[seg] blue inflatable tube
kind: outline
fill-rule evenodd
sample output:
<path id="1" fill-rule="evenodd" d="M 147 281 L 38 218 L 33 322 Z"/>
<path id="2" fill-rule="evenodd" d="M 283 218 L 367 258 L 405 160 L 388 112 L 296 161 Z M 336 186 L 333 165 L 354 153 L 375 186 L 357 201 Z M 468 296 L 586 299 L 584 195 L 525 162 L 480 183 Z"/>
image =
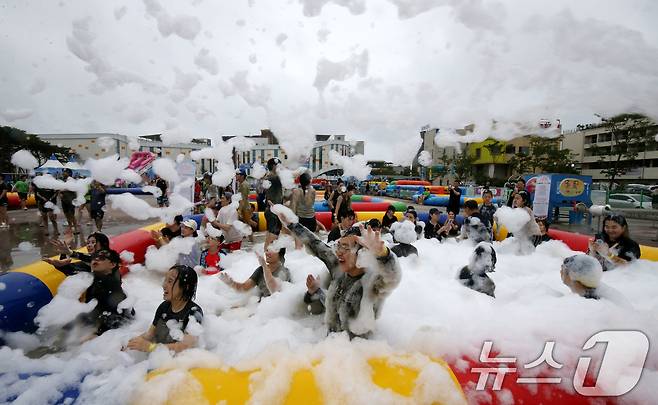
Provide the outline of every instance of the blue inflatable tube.
<path id="1" fill-rule="evenodd" d="M 117 194 L 130 193 L 136 195 L 143 195 L 152 194 L 150 193 L 145 192 L 140 188 L 107 188 L 106 190 L 107 194 Z"/>

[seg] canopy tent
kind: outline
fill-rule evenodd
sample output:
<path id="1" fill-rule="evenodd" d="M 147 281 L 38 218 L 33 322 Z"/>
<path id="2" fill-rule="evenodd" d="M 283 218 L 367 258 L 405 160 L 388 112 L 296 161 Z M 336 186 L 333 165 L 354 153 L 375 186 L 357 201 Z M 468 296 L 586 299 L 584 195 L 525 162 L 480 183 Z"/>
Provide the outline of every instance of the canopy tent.
<path id="1" fill-rule="evenodd" d="M 56 158 L 54 154 L 43 164 L 39 167 L 35 169 L 35 172 L 40 173 L 56 173 L 60 172 L 64 169 L 64 165 Z"/>
<path id="2" fill-rule="evenodd" d="M 76 176 L 78 175 L 87 177 L 91 175 L 91 172 L 80 165 L 75 158 L 72 157 L 63 167 L 69 169 L 73 171 L 73 175 Z"/>

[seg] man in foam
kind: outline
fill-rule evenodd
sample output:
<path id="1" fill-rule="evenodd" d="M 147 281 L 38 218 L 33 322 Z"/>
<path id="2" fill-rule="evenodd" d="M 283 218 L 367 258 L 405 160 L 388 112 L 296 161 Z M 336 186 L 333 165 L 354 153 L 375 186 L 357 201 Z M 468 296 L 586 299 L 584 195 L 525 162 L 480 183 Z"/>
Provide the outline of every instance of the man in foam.
<path id="1" fill-rule="evenodd" d="M 461 228 L 461 232 L 460 239 L 470 239 L 476 243 L 483 242 L 491 242 L 491 234 L 490 227 L 485 222 L 479 211 L 478 203 L 474 200 L 467 200 L 464 204 L 464 215 L 465 217 L 464 222 Z"/>
<path id="2" fill-rule="evenodd" d="M 350 228 L 338 241 L 334 248 L 321 241 L 317 236 L 298 223 L 291 223 L 284 214 L 279 214 L 279 218 L 297 238 L 301 240 L 310 252 L 325 264 L 330 274 L 330 284 L 326 291 L 321 288 L 319 279 L 309 274 L 306 281 L 307 289 L 304 299 L 313 314 L 325 312 L 325 320 L 329 332 L 347 332 L 350 338 L 358 337 L 367 338 L 371 335 L 375 327 L 375 321 L 382 309 L 384 301 L 400 281 L 401 272 L 397 257 L 386 246 L 379 233 L 371 230 L 366 230 L 363 226 Z"/>
<path id="3" fill-rule="evenodd" d="M 337 240 L 348 230 L 353 227 L 356 219 L 356 215 L 354 211 L 350 209 L 350 210 L 346 211 L 345 215 L 341 219 L 337 227 L 334 227 L 328 235 L 328 242 L 332 242 Z"/>
<path id="4" fill-rule="evenodd" d="M 394 232 L 394 238 L 397 244 L 390 249 L 399 257 L 407 257 L 413 255 L 418 256 L 418 251 L 416 247 L 412 245 L 417 239 L 416 226 L 412 221 L 406 220 L 394 223 L 390 231 Z"/>
<path id="5" fill-rule="evenodd" d="M 281 224 L 276 215 L 271 212 L 270 208 L 270 204 L 274 205 L 283 203 L 283 186 L 277 172 L 278 165 L 282 162 L 277 158 L 270 158 L 267 163 L 267 167 L 268 173 L 265 179 L 270 182 L 270 187 L 265 190 L 266 204 L 265 213 L 264 213 L 266 222 L 267 232 L 265 242 L 265 249 L 267 249 L 270 243 L 271 243 L 278 238 L 281 231 Z"/>
<path id="6" fill-rule="evenodd" d="M 561 276 L 563 283 L 571 289 L 571 291 L 585 298 L 596 299 L 600 298 L 598 290 L 603 273 L 601 265 L 596 259 L 590 256 L 581 254 L 568 257 L 564 260 L 561 269 Z"/>
<path id="7" fill-rule="evenodd" d="M 488 277 L 487 272 L 494 272 L 497 259 L 495 251 L 492 245 L 487 242 L 480 242 L 476 247 L 470 259 L 469 264 L 461 269 L 458 278 L 460 283 L 469 288 L 495 298 L 495 283 Z"/>
<path id="8" fill-rule="evenodd" d="M 220 279 L 232 288 L 238 291 L 248 291 L 257 286 L 260 297 L 266 297 L 280 290 L 282 282 L 290 281 L 290 273 L 287 267 L 285 267 L 285 257 L 286 249 L 282 248 L 276 251 L 273 244 L 265 253 L 265 258 L 257 254 L 260 265 L 246 281 L 242 282 L 236 282 L 225 272 L 220 273 Z"/>

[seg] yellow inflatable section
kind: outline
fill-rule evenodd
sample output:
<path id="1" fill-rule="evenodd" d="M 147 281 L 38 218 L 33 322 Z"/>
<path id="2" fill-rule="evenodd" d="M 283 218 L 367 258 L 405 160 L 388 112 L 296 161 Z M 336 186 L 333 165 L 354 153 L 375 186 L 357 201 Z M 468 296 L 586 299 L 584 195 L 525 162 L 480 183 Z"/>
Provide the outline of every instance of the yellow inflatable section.
<path id="1" fill-rule="evenodd" d="M 404 356 L 372 357 L 362 367 L 335 369 L 333 363 L 328 367 L 344 381 L 354 382 L 355 386 L 344 386 L 326 375 L 327 367 L 323 368 L 322 361 L 314 361 L 312 366 L 294 370 L 289 377 L 275 372 L 265 377 L 258 375 L 261 370 L 237 370 L 233 368 L 195 368 L 188 370 L 158 370 L 148 373 L 146 386 L 141 388 L 133 403 L 149 405 L 157 398 L 166 398 L 167 405 L 188 404 L 213 404 L 238 405 L 250 403 L 268 403 L 290 405 L 307 405 L 333 403 L 364 403 L 358 399 L 365 395 L 377 404 L 377 398 L 387 398 L 387 402 L 413 404 L 419 403 L 446 404 L 466 404 L 467 400 L 457 379 L 447 363 L 440 359 L 430 359 L 426 357 L 421 370 L 414 366 L 419 364 Z M 362 372 L 368 380 L 362 380 L 363 375 L 355 375 Z M 167 391 L 163 397 L 163 389 L 166 385 Z M 276 380 L 273 385 L 268 379 Z"/>

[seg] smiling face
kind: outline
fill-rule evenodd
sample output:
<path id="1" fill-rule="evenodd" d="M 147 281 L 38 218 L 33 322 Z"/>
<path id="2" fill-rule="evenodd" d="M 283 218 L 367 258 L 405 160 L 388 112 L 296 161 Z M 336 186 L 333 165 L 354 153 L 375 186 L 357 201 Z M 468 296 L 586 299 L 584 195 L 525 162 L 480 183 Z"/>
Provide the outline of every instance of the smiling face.
<path id="1" fill-rule="evenodd" d="M 488 205 L 489 204 L 491 203 L 492 199 L 492 195 L 489 193 L 484 193 L 482 199 L 483 197 L 483 202 Z"/>
<path id="2" fill-rule="evenodd" d="M 347 272 L 356 267 L 357 256 L 358 246 L 355 236 L 348 236 L 339 239 L 337 244 L 335 245 L 335 249 L 336 255 L 338 259 L 340 268 L 342 272 Z"/>
<path id="3" fill-rule="evenodd" d="M 514 196 L 513 203 L 515 207 L 520 208 L 524 207 L 524 201 L 522 197 L 518 194 Z"/>
<path id="4" fill-rule="evenodd" d="M 455 216 L 454 212 L 450 211 L 448 213 L 448 220 L 453 220 L 454 222 Z"/>
<path id="5" fill-rule="evenodd" d="M 182 291 L 180 288 L 179 283 L 177 279 L 178 274 L 178 270 L 174 269 L 170 269 L 167 273 L 164 280 L 162 285 L 163 289 L 163 299 L 166 301 L 172 302 L 172 300 L 180 300 L 182 297 Z"/>
<path id="6" fill-rule="evenodd" d="M 347 229 L 353 226 L 355 222 L 355 218 L 352 216 L 346 216 L 341 219 L 341 225 L 343 229 Z"/>
<path id="7" fill-rule="evenodd" d="M 408 212 L 405 215 L 405 219 L 413 223 L 415 223 L 415 219 L 414 215 Z"/>
<path id="8" fill-rule="evenodd" d="M 209 248 L 214 249 L 216 249 L 220 246 L 221 242 L 220 242 L 218 237 L 208 236 L 206 239 L 207 244 Z"/>
<path id="9" fill-rule="evenodd" d="M 181 226 L 181 235 L 184 237 L 194 236 L 193 235 L 195 231 L 195 230 L 189 227 L 185 226 Z"/>
<path id="10" fill-rule="evenodd" d="M 107 274 L 111 273 L 115 266 L 114 263 L 104 256 L 93 256 L 91 263 L 91 268 L 93 273 L 100 274 Z"/>
<path id="11" fill-rule="evenodd" d="M 100 247 L 95 237 L 91 236 L 87 239 L 87 243 L 86 245 L 88 253 L 91 254 L 95 253 L 98 250 L 100 250 Z"/>
<path id="12" fill-rule="evenodd" d="M 613 242 L 623 236 L 624 232 L 624 227 L 615 221 L 611 220 L 606 220 L 604 224 L 604 231 Z"/>
<path id="13" fill-rule="evenodd" d="M 516 186 L 517 190 L 525 190 L 525 183 L 522 181 L 517 181 Z"/>
<path id="14" fill-rule="evenodd" d="M 280 256 L 278 252 L 267 250 L 265 253 L 265 258 L 266 262 L 273 270 L 274 271 L 276 267 L 278 267 L 280 263 Z"/>

